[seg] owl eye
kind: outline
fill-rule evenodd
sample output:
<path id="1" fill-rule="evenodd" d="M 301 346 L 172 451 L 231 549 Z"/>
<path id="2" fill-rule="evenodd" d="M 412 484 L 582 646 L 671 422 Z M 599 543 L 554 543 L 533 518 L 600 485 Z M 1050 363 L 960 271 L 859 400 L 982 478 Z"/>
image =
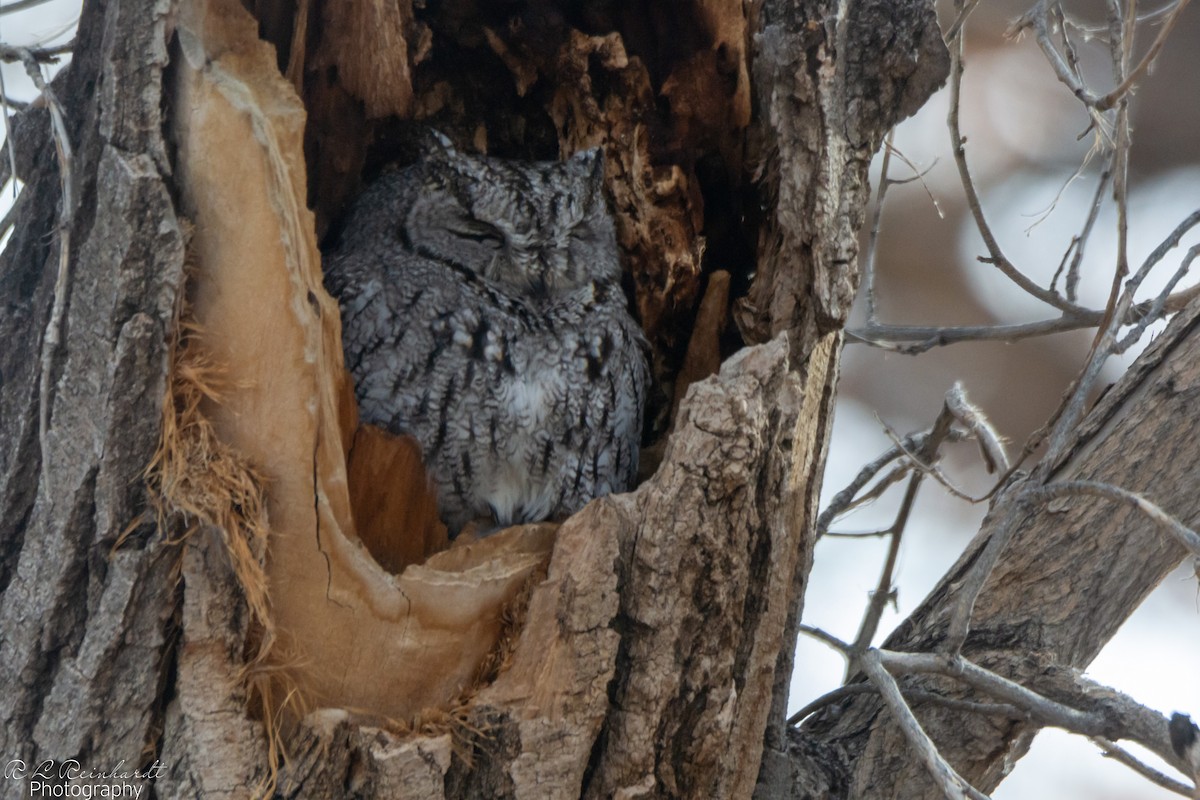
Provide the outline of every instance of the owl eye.
<path id="1" fill-rule="evenodd" d="M 491 248 L 498 249 L 504 245 L 505 237 L 499 229 L 487 223 L 468 218 L 464 218 L 447 225 L 448 232 L 459 238 L 475 242 Z"/>
<path id="2" fill-rule="evenodd" d="M 570 236 L 573 241 L 589 243 L 595 241 L 596 237 L 593 227 L 588 222 L 580 222 L 570 228 Z"/>

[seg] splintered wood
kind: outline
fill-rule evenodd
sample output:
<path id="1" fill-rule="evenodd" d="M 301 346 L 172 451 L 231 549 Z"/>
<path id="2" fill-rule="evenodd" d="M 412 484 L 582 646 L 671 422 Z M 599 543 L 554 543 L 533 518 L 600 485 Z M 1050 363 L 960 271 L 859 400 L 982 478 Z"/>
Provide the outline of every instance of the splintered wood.
<path id="1" fill-rule="evenodd" d="M 341 428 L 354 415 L 339 408 L 344 384 L 338 308 L 323 288 L 313 216 L 306 206 L 306 172 L 303 154 L 304 109 L 280 73 L 270 47 L 257 39 L 257 23 L 233 0 L 185 4 L 179 30 L 183 59 L 177 74 L 177 112 L 174 129 L 184 206 L 193 223 L 192 312 L 198 331 L 192 344 L 221 369 L 226 391 L 202 407 L 220 437 L 253 466 L 264 482 L 270 540 L 265 567 L 270 610 L 265 658 L 283 677 L 280 687 L 299 689 L 300 707 L 349 707 L 404 722 L 428 706 L 450 708 L 470 690 L 504 628 L 504 609 L 545 562 L 554 534 L 548 526 L 530 526 L 444 553 L 394 575 L 383 570 L 357 535 L 346 449 L 354 434 Z M 419 495 L 427 486 L 404 441 L 367 431 L 359 433 L 356 493 L 383 559 L 398 569 L 425 556 L 444 532 L 429 530 L 428 499 L 406 504 L 415 534 L 387 528 L 396 497 L 370 495 L 397 489 L 388 467 L 406 463 L 416 476 L 404 482 Z M 388 542 L 406 541 L 412 552 L 403 553 Z"/>
<path id="2" fill-rule="evenodd" d="M 607 183 L 638 316 L 653 346 L 656 377 L 669 393 L 687 346 L 707 272 L 724 270 L 744 278 L 753 270 L 754 209 L 741 208 L 753 180 L 744 145 L 751 114 L 746 23 L 742 3 L 697 0 L 685 11 L 591 9 L 582 14 L 545 5 L 483 10 L 452 2 L 414 9 L 408 0 L 390 4 L 386 13 L 367 0 L 326 5 L 325 16 L 347 16 L 319 29 L 304 42 L 276 41 L 289 54 L 289 73 L 303 71 L 304 102 L 310 117 L 306 143 L 319 233 L 328 230 L 360 187 L 362 176 L 393 160 L 412 160 L 414 131 L 433 126 L 467 147 L 505 157 L 554 159 L 592 146 L 604 149 Z M 296 29 L 313 25 L 303 7 L 297 14 Z M 314 51 L 301 71 L 297 46 Z M 404 30 L 407 41 L 393 45 L 397 30 Z"/>

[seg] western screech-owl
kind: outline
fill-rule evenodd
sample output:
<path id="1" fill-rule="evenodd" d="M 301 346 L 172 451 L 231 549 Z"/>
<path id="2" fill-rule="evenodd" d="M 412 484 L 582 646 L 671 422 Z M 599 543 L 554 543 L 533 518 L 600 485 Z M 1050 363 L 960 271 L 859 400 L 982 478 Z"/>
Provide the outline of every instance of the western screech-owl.
<path id="1" fill-rule="evenodd" d="M 463 154 L 437 135 L 414 166 L 385 172 L 353 203 L 337 247 L 326 255 L 326 282 L 341 306 L 346 363 L 354 378 L 362 421 L 416 437 L 437 487 L 440 513 L 453 532 L 473 518 L 492 516 L 501 526 L 573 513 L 593 497 L 629 489 L 636 476 L 642 415 L 649 378 L 645 341 L 622 292 L 614 226 L 602 193 L 603 161 L 599 150 L 582 152 L 563 162 L 516 162 Z"/>

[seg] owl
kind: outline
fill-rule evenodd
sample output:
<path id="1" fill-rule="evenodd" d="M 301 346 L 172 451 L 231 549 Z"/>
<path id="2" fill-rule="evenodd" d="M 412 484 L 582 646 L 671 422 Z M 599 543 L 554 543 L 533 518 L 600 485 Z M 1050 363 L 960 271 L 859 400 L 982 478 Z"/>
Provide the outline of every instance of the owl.
<path id="1" fill-rule="evenodd" d="M 642 418 L 649 379 L 646 342 L 622 291 L 614 224 L 603 195 L 603 160 L 599 149 L 581 152 L 563 162 L 509 161 L 461 153 L 444 137 L 434 136 L 415 165 L 385 172 L 354 201 L 337 244 L 326 255 L 326 284 L 341 306 L 345 362 L 353 377 L 362 421 L 417 439 L 437 490 L 440 514 L 453 534 L 472 519 L 489 518 L 499 527 L 572 514 L 592 498 L 629 489 L 636 476 Z"/>

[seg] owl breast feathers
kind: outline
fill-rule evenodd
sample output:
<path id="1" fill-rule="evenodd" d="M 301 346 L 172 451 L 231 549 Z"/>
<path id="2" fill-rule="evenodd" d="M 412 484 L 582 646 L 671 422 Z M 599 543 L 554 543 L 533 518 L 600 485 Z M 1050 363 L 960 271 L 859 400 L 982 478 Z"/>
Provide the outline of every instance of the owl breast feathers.
<path id="1" fill-rule="evenodd" d="M 630 489 L 636 474 L 642 416 L 649 377 L 645 341 L 622 292 L 614 226 L 602 194 L 603 163 L 599 151 L 587 151 L 560 163 L 511 162 L 462 154 L 440 137 L 413 167 L 386 172 L 358 198 L 347 219 L 339 244 L 326 257 L 326 282 L 341 306 L 346 364 L 353 376 L 362 420 L 417 439 L 437 488 L 440 513 L 453 532 L 478 517 L 491 517 L 502 526 L 572 514 L 593 497 Z"/>

